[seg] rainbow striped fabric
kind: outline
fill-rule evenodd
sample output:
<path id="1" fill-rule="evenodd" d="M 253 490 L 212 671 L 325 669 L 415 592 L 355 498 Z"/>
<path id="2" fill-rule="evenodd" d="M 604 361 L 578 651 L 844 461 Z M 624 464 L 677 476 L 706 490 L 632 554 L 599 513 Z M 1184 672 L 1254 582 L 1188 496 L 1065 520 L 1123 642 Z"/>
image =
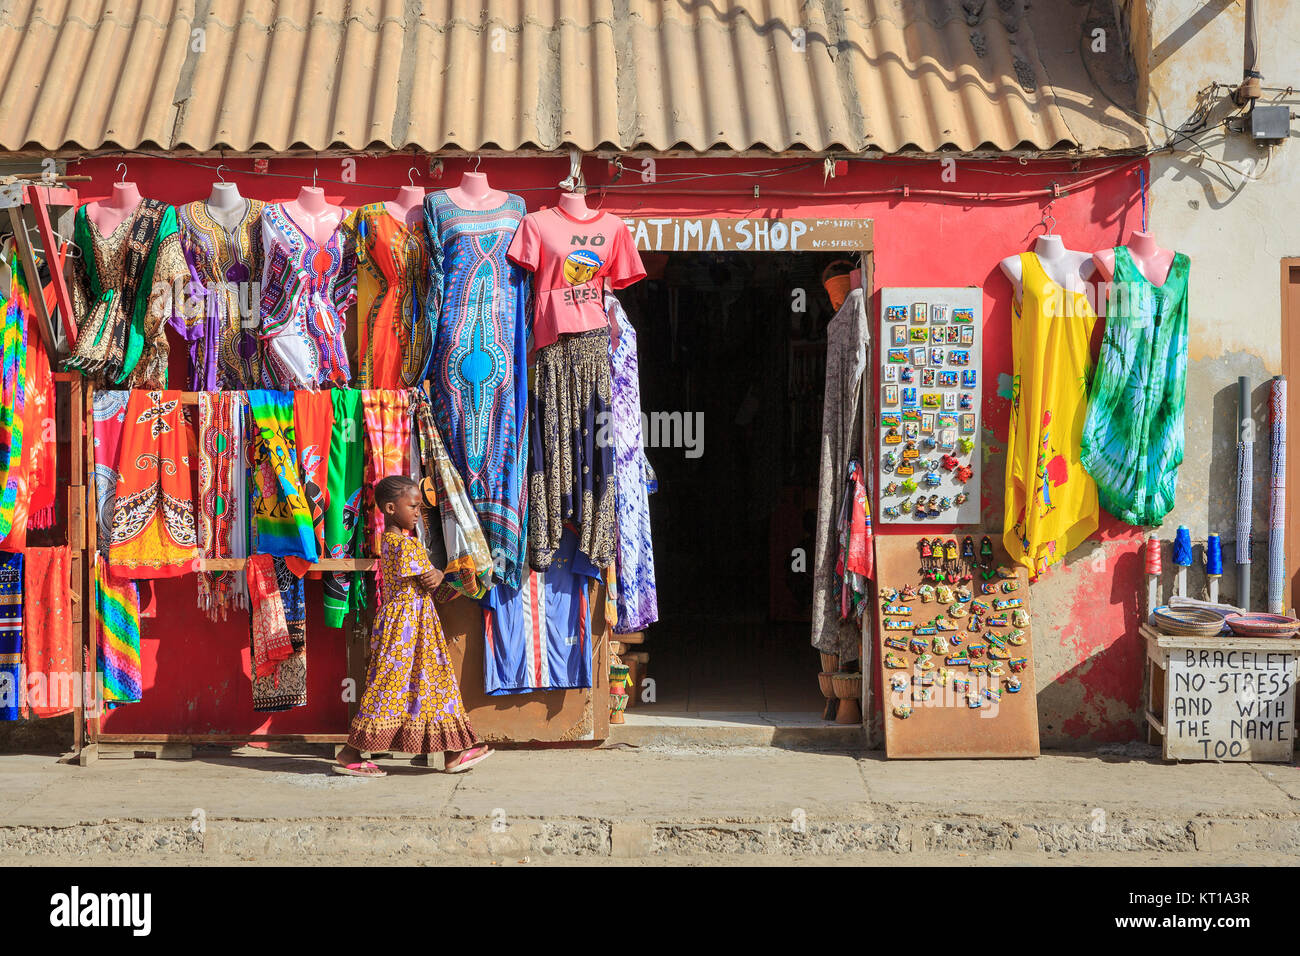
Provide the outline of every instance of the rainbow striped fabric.
<path id="1" fill-rule="evenodd" d="M 109 709 L 129 703 L 140 702 L 142 695 L 139 602 L 137 585 L 130 581 L 118 582 L 109 577 L 103 559 L 96 553 L 94 561 L 95 596 L 98 622 L 98 663 L 103 685 L 104 706 Z"/>

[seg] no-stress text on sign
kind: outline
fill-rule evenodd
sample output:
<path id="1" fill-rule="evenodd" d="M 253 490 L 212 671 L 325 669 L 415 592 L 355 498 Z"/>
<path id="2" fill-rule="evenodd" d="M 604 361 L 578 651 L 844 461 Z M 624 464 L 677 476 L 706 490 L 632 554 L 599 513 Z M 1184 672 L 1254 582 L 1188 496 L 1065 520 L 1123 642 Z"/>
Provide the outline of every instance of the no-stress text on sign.
<path id="1" fill-rule="evenodd" d="M 1289 651 L 1274 651 L 1188 648 L 1171 650 L 1168 671 L 1169 688 L 1165 727 L 1169 736 L 1167 757 L 1177 759 L 1260 760 L 1290 760 L 1295 712 L 1295 654 Z"/>

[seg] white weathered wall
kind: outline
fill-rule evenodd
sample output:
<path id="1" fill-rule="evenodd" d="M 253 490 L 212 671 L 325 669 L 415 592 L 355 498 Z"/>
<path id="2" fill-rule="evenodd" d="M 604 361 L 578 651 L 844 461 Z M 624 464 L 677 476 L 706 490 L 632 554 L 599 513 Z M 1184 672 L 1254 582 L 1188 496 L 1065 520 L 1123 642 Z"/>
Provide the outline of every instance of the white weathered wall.
<path id="1" fill-rule="evenodd" d="M 1221 128 L 1195 137 L 1206 153 L 1188 147 L 1151 157 L 1150 226 L 1158 242 L 1191 256 L 1190 336 L 1185 459 L 1180 475 L 1178 506 L 1166 523 L 1170 538 L 1178 524 L 1188 524 L 1195 540 L 1212 531 L 1225 535 L 1225 564 L 1233 560 L 1227 538 L 1234 530 L 1235 470 L 1235 401 L 1237 376 L 1248 375 L 1254 383 L 1255 418 L 1265 429 L 1256 445 L 1256 557 L 1261 557 L 1267 517 L 1267 379 L 1282 372 L 1280 259 L 1300 255 L 1300 144 L 1294 131 L 1288 141 L 1271 149 L 1254 146 L 1248 135 Z M 1163 145 L 1170 136 L 1157 122 L 1176 128 L 1196 111 L 1198 91 L 1216 82 L 1235 86 L 1241 80 L 1244 33 L 1244 6 L 1233 0 L 1127 0 L 1127 10 L 1139 80 L 1139 108 L 1147 114 L 1153 142 Z M 1300 4 L 1290 0 L 1258 0 L 1259 65 L 1265 87 L 1300 87 Z M 1220 92 L 1211 113 L 1210 126 L 1225 118 L 1233 109 L 1225 90 Z M 1300 96 L 1266 91 L 1260 102 L 1280 102 L 1300 111 Z M 1257 560 L 1254 581 L 1259 589 L 1264 586 L 1264 566 Z"/>

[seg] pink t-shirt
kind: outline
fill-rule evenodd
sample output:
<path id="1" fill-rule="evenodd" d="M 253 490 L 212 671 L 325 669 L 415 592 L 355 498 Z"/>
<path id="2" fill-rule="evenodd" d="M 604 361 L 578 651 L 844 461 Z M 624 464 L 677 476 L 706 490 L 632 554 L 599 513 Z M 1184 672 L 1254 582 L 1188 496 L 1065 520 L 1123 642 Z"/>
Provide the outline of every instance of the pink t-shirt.
<path id="1" fill-rule="evenodd" d="M 603 303 L 605 284 L 618 290 L 645 278 L 646 273 L 632 237 L 623 220 L 609 213 L 600 213 L 586 221 L 576 219 L 558 207 L 527 214 L 520 223 L 507 254 L 512 261 L 534 273 L 535 312 L 533 322 L 534 350 L 556 342 L 560 333 L 582 332 L 608 325 Z"/>

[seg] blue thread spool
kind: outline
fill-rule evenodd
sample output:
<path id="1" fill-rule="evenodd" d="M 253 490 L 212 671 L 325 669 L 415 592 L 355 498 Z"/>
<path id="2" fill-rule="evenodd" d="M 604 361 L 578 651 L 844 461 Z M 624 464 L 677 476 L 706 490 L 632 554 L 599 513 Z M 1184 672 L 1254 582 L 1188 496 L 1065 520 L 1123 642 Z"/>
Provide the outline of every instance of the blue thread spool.
<path id="1" fill-rule="evenodd" d="M 1205 571 L 1207 575 L 1222 575 L 1223 571 L 1221 542 L 1219 534 L 1210 534 L 1207 539 L 1205 555 Z"/>
<path id="2" fill-rule="evenodd" d="M 1173 549 L 1173 562 L 1176 566 L 1189 567 L 1193 564 L 1190 530 L 1185 526 L 1181 526 L 1177 529 Z"/>

